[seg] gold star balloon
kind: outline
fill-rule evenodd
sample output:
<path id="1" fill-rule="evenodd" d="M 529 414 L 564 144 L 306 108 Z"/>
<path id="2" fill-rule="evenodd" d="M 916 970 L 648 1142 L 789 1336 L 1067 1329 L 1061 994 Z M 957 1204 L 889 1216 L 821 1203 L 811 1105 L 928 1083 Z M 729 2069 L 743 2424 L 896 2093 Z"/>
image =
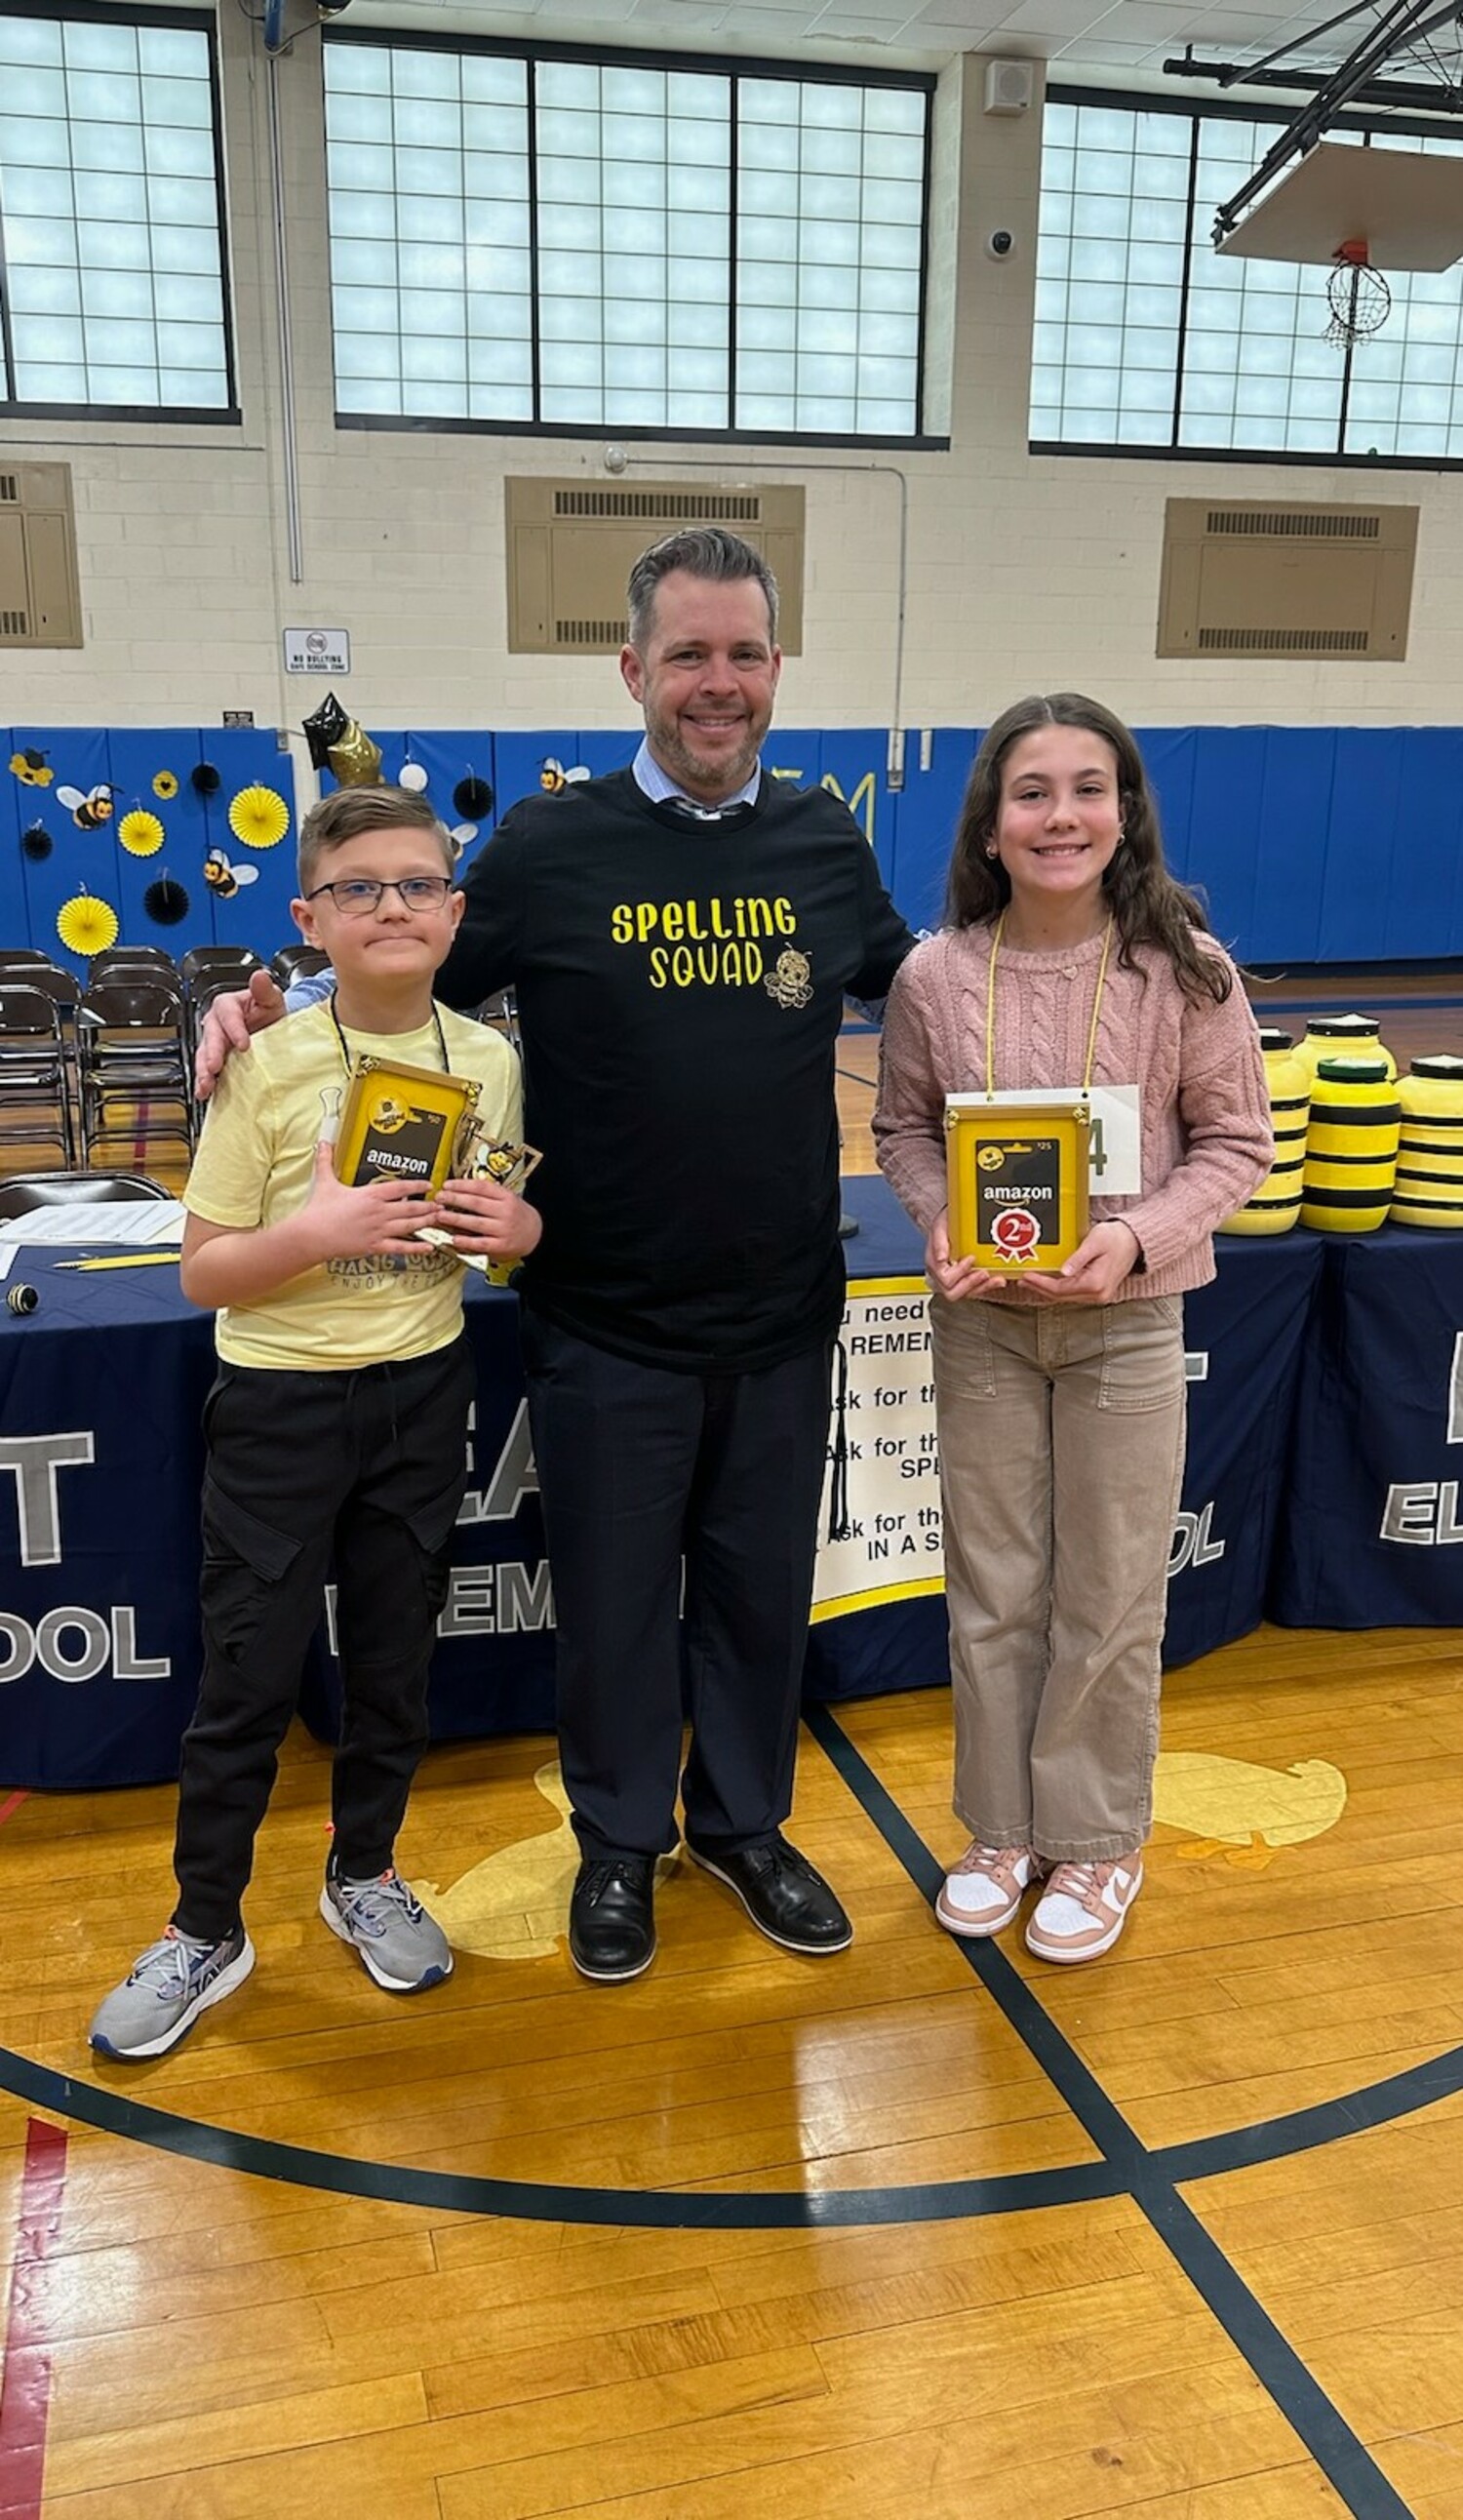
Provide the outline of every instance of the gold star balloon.
<path id="1" fill-rule="evenodd" d="M 342 787 L 361 787 L 381 784 L 381 749 L 356 721 L 350 720 L 340 738 L 330 745 L 328 757 L 330 767 Z"/>

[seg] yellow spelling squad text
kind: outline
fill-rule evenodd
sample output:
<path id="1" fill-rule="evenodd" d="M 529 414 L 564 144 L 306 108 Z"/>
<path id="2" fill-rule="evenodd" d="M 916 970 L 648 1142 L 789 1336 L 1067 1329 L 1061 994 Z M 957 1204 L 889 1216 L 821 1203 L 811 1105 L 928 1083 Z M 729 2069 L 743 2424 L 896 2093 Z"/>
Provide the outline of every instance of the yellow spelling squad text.
<path id="1" fill-rule="evenodd" d="M 698 899 L 615 905 L 610 916 L 610 934 L 617 944 L 648 947 L 648 974 L 651 987 L 754 986 L 763 979 L 768 965 L 758 939 L 794 936 L 797 926 L 795 911 L 786 896 L 713 896 L 704 901 Z"/>

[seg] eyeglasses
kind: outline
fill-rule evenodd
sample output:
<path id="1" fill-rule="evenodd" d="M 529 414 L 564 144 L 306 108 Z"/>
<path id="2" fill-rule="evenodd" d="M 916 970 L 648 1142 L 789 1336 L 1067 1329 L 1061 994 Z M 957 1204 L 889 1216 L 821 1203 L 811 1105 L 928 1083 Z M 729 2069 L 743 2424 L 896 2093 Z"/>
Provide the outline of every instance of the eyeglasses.
<path id="1" fill-rule="evenodd" d="M 344 879 L 323 884 L 304 897 L 311 902 L 322 894 L 330 894 L 338 913 L 349 920 L 374 914 L 388 889 L 394 889 L 409 912 L 426 913 L 441 910 L 453 885 L 446 876 L 418 876 L 400 879 Z"/>

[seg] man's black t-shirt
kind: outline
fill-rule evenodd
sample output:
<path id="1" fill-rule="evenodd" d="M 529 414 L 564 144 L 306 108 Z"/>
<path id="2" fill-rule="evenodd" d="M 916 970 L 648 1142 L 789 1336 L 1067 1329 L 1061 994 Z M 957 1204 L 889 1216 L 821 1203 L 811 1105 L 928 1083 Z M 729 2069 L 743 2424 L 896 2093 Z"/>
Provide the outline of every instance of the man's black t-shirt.
<path id="1" fill-rule="evenodd" d="M 831 1337 L 843 1306 L 833 1059 L 845 994 L 882 997 L 912 939 L 883 889 L 872 852 L 845 806 L 823 789 L 788 789 L 764 777 L 757 800 L 709 822 L 647 799 L 627 771 L 514 805 L 466 877 L 466 911 L 437 993 L 463 1008 L 509 984 L 515 988 L 524 1052 L 525 1134 L 547 1156 L 529 1191 L 544 1215 L 544 1237 L 519 1280 L 524 1299 L 550 1319 L 603 1349 L 677 1371 L 759 1371 Z"/>

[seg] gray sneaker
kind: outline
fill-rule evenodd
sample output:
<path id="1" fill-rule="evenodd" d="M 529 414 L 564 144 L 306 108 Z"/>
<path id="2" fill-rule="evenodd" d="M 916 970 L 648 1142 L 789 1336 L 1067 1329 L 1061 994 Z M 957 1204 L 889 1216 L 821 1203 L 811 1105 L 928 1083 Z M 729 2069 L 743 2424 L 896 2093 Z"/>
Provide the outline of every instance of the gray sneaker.
<path id="1" fill-rule="evenodd" d="M 320 1912 L 333 1933 L 356 1949 L 368 1972 L 379 1987 L 394 1992 L 420 1992 L 449 1977 L 454 1965 L 452 1951 L 441 1928 L 415 1898 L 409 1886 L 393 1868 L 372 1879 L 352 1880 L 329 1871 L 320 1899 Z"/>
<path id="2" fill-rule="evenodd" d="M 243 1927 L 224 1940 L 211 1942 L 189 1937 L 170 1925 L 163 1937 L 143 1952 L 127 1978 L 105 1999 L 90 2025 L 89 2044 L 99 2053 L 117 2060 L 143 2059 L 162 2055 L 183 2038 L 200 2013 L 228 1997 L 252 1971 L 256 1954 Z"/>

